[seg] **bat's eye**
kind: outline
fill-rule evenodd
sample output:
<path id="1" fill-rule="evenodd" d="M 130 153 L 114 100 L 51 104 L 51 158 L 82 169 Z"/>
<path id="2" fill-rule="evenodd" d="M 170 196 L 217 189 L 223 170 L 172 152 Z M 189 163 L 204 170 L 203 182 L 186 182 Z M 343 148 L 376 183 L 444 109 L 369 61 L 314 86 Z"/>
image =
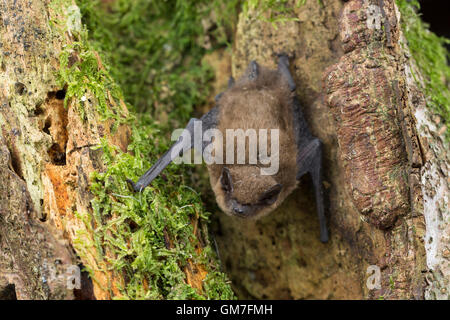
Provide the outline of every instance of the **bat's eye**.
<path id="1" fill-rule="evenodd" d="M 222 172 L 221 178 L 220 179 L 222 186 L 223 190 L 229 193 L 233 191 L 233 187 L 231 175 L 229 170 L 227 167 L 223 167 Z"/>
<path id="2" fill-rule="evenodd" d="M 278 196 L 282 189 L 282 185 L 280 184 L 276 184 L 263 193 L 261 197 L 259 199 L 259 203 L 261 204 L 270 205 L 276 202 Z"/>

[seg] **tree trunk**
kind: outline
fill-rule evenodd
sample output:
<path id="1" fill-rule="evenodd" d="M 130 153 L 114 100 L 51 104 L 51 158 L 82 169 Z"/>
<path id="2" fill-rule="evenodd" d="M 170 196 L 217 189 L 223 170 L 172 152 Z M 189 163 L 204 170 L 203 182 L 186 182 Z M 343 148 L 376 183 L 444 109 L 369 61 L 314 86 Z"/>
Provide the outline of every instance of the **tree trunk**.
<path id="1" fill-rule="evenodd" d="M 420 77 L 402 33 L 400 14 L 393 0 L 365 0 L 339 1 L 308 1 L 299 7 L 290 2 L 297 20 L 274 26 L 258 18 L 261 13 L 251 9 L 240 15 L 233 52 L 232 66 L 235 77 L 241 73 L 251 59 L 275 67 L 276 53 L 285 52 L 294 57 L 291 66 L 305 115 L 313 132 L 324 144 L 324 164 L 326 193 L 329 200 L 328 216 L 331 239 L 327 244 L 320 243 L 311 180 L 307 177 L 302 178 L 298 188 L 276 212 L 256 222 L 247 222 L 220 215 L 215 227 L 220 256 L 239 298 L 328 299 L 403 299 L 448 298 L 450 272 L 448 268 L 449 225 L 448 220 L 448 151 L 438 127 L 431 121 L 432 112 L 427 108 L 425 98 L 412 76 Z"/>

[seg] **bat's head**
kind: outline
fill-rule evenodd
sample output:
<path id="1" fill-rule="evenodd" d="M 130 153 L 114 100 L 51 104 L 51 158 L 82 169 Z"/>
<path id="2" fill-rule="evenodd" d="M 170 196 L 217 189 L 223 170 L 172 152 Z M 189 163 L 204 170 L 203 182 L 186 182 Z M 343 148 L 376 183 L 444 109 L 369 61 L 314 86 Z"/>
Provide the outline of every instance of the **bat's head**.
<path id="1" fill-rule="evenodd" d="M 258 218 L 267 214 L 276 208 L 286 197 L 286 193 L 282 184 L 278 181 L 276 176 L 266 175 L 262 175 L 258 166 L 252 165 L 233 165 L 229 166 L 223 166 L 220 175 L 213 187 L 216 197 L 217 202 L 221 209 L 229 215 L 237 216 L 243 218 Z"/>

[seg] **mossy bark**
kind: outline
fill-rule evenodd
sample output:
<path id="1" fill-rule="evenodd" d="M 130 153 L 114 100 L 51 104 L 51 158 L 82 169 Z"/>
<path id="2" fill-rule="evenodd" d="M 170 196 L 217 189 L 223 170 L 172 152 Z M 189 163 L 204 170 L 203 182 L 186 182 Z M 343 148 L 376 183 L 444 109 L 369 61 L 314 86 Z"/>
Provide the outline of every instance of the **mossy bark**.
<path id="1" fill-rule="evenodd" d="M 306 298 L 327 299 L 383 298 L 388 299 L 422 299 L 431 288 L 424 279 L 439 271 L 439 280 L 431 280 L 443 293 L 448 292 L 449 271 L 442 270 L 449 262 L 441 258 L 431 271 L 424 242 L 425 232 L 434 227 L 424 218 L 424 212 L 431 211 L 431 216 L 444 212 L 448 195 L 448 156 L 441 135 L 424 131 L 416 117 L 419 113 L 427 119 L 432 115 L 425 105 L 424 95 L 411 76 L 411 69 L 420 76 L 408 51 L 407 43 L 402 34 L 400 15 L 393 0 L 361 0 L 343 1 L 308 1 L 299 8 L 290 3 L 297 20 L 274 26 L 257 18 L 259 14 L 251 10 L 240 14 L 233 50 L 232 66 L 234 75 L 239 76 L 250 60 L 274 67 L 277 53 L 286 52 L 293 57 L 290 69 L 294 76 L 304 112 L 312 131 L 324 144 L 324 164 L 329 226 L 332 238 L 326 245 L 319 242 L 319 230 L 310 178 L 302 177 L 298 188 L 277 211 L 258 221 L 241 221 L 219 214 L 215 225 L 216 237 L 222 261 L 239 298 L 302 299 Z M 438 236 L 441 250 L 449 243 L 444 233 L 449 224 L 441 214 Z M 368 284 L 377 276 L 371 271 L 378 268 L 380 272 L 380 286 Z M 437 198 L 424 203 L 424 193 L 436 194 L 439 189 Z"/>

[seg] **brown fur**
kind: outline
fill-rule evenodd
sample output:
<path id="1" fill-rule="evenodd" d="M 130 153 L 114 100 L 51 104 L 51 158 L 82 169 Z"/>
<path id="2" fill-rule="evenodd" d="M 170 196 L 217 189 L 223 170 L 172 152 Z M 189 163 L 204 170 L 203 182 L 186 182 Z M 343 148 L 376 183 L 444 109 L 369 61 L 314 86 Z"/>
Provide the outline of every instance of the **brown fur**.
<path id="1" fill-rule="evenodd" d="M 267 214 L 280 205 L 283 201 L 296 187 L 297 166 L 296 162 L 297 152 L 296 142 L 294 136 L 292 102 L 293 94 L 289 89 L 287 82 L 278 72 L 259 67 L 259 74 L 256 80 L 250 80 L 246 74 L 231 88 L 222 95 L 218 103 L 219 107 L 219 120 L 217 128 L 223 133 L 224 153 L 225 160 L 226 129 L 256 129 L 279 129 L 279 169 L 277 174 L 270 176 L 260 174 L 260 165 L 243 164 L 223 165 L 214 164 L 208 166 L 211 185 L 215 193 L 217 202 L 223 211 L 228 214 L 234 215 L 230 202 L 231 197 L 241 204 L 256 204 L 260 196 L 272 186 L 278 184 L 283 186 L 281 191 L 275 203 L 264 206 L 256 206 L 249 217 L 258 218 Z M 223 189 L 220 179 L 224 165 L 229 169 L 233 182 L 233 194 L 227 194 Z M 267 136 L 270 140 L 270 130 Z"/>

